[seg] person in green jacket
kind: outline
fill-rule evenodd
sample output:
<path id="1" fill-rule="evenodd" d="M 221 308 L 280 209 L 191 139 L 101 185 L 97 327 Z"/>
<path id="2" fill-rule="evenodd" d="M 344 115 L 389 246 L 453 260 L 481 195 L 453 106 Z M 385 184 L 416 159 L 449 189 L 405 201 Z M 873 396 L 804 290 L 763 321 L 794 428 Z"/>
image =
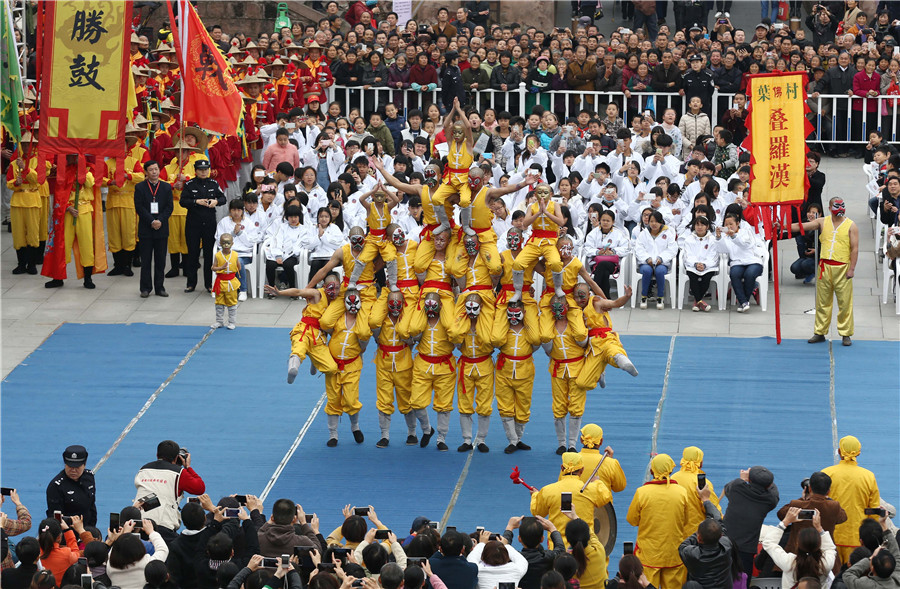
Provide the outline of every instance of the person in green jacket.
<path id="1" fill-rule="evenodd" d="M 370 114 L 369 125 L 365 130 L 382 143 L 383 151 L 392 157 L 396 154 L 393 139 L 388 127 L 384 124 L 382 114 L 379 110 Z"/>
<path id="2" fill-rule="evenodd" d="M 481 60 L 477 54 L 472 54 L 469 59 L 470 67 L 462 72 L 462 81 L 466 94 L 468 104 L 473 105 L 477 104 L 474 98 L 475 93 L 484 90 L 490 89 L 490 75 L 488 71 L 481 67 Z"/>

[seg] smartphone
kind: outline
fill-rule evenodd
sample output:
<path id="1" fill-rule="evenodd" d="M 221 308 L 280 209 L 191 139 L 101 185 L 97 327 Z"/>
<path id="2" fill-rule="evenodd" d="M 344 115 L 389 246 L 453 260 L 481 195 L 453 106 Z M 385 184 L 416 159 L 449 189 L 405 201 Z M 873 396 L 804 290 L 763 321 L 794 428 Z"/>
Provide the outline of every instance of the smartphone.
<path id="1" fill-rule="evenodd" d="M 624 555 L 629 555 L 633 554 L 634 549 L 634 545 L 633 542 L 624 542 L 623 545 L 623 551 Z"/>
<path id="2" fill-rule="evenodd" d="M 294 123 L 286 123 L 285 126 L 286 129 L 291 130 L 295 129 L 296 128 L 296 124 Z"/>
<path id="3" fill-rule="evenodd" d="M 314 514 L 305 514 L 305 520 L 307 524 L 311 523 L 314 517 Z"/>
<path id="4" fill-rule="evenodd" d="M 354 514 L 358 516 L 365 517 L 367 516 L 369 511 L 368 507 L 355 507 L 354 510 Z"/>
<path id="5" fill-rule="evenodd" d="M 240 514 L 240 509 L 238 508 L 225 508 L 225 517 L 228 518 L 238 518 Z"/>
<path id="6" fill-rule="evenodd" d="M 5 496 L 10 496 L 11 494 L 15 489 L 13 488 L 4 487 L 0 487 L 0 495 Z"/>
<path id="7" fill-rule="evenodd" d="M 262 565 L 265 568 L 276 568 L 278 565 L 276 558 L 265 557 L 267 558 L 263 558 Z"/>
<path id="8" fill-rule="evenodd" d="M 375 533 L 375 539 L 378 540 L 386 540 L 388 539 L 391 532 L 390 530 L 382 529 L 378 529 Z"/>
<path id="9" fill-rule="evenodd" d="M 351 550 L 347 548 L 335 548 L 332 552 L 334 556 L 335 556 L 343 562 L 346 562 L 350 554 Z"/>
<path id="10" fill-rule="evenodd" d="M 361 579 L 357 579 L 353 581 L 352 580 L 351 587 L 362 587 L 365 580 Z"/>
<path id="11" fill-rule="evenodd" d="M 142 530 L 143 528 L 143 521 L 141 520 L 134 520 L 134 523 L 133 530 L 138 532 Z"/>
<path id="12" fill-rule="evenodd" d="M 235 495 L 234 497 L 237 502 L 241 505 L 246 505 L 247 503 L 247 496 L 245 495 Z M 198 501 L 199 503 L 199 498 Z"/>
<path id="13" fill-rule="evenodd" d="M 886 509 L 882 508 L 864 508 L 864 515 L 876 515 L 880 517 L 886 517 Z"/>
<path id="14" fill-rule="evenodd" d="M 53 516 L 57 521 L 62 522 L 62 512 L 57 510 L 53 512 Z"/>
<path id="15" fill-rule="evenodd" d="M 479 526 L 477 527 L 476 528 L 476 533 L 480 535 L 484 530 L 485 529 L 483 526 Z"/>
<path id="16" fill-rule="evenodd" d="M 438 527 L 438 522 L 433 521 L 429 521 L 428 524 L 431 528 L 437 529 Z"/>
<path id="17" fill-rule="evenodd" d="M 516 583 L 510 582 L 502 582 L 498 583 L 498 589 L 516 589 Z"/>
<path id="18" fill-rule="evenodd" d="M 120 526 L 120 513 L 110 513 L 109 518 L 109 530 L 113 531 L 117 530 Z"/>
<path id="19" fill-rule="evenodd" d="M 91 574 L 82 574 L 80 577 L 81 581 L 81 585 L 82 589 L 92 589 L 93 582 L 93 578 Z"/>
<path id="20" fill-rule="evenodd" d="M 425 557 L 408 557 L 407 560 L 408 565 L 413 566 L 423 567 L 425 561 Z"/>
<path id="21" fill-rule="evenodd" d="M 815 514 L 815 510 L 800 510 L 798 516 L 798 520 L 812 520 Z"/>
<path id="22" fill-rule="evenodd" d="M 320 572 L 335 572 L 335 563 L 319 563 L 317 566 L 317 570 Z M 411 559 L 407 559 L 408 561 Z"/>
<path id="23" fill-rule="evenodd" d="M 706 475 L 702 473 L 701 473 L 697 475 L 697 485 L 699 489 L 701 489 L 705 488 L 706 484 Z"/>
<path id="24" fill-rule="evenodd" d="M 446 526 L 445 531 L 445 533 L 450 532 L 456 532 L 457 530 L 456 526 Z"/>
<path id="25" fill-rule="evenodd" d="M 565 492 L 561 494 L 561 505 L 560 509 L 564 512 L 568 512 L 572 511 L 572 493 Z"/>

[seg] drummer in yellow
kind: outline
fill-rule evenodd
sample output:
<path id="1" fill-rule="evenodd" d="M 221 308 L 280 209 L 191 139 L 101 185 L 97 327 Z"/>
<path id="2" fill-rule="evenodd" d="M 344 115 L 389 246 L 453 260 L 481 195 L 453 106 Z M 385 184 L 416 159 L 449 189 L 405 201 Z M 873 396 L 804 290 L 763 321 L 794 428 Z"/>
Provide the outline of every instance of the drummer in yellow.
<path id="1" fill-rule="evenodd" d="M 493 345 L 500 349 L 496 364 L 495 389 L 498 410 L 509 445 L 503 450 L 509 455 L 517 450 L 531 450 L 530 446 L 522 442 L 525 426 L 530 419 L 531 405 L 535 371 L 532 355 L 541 345 L 539 329 L 536 321 L 528 324 L 523 303 L 519 301 L 508 304 L 503 314 L 506 320 L 498 329 L 495 322 Z"/>
<path id="2" fill-rule="evenodd" d="M 561 473 L 558 481 L 547 485 L 532 493 L 530 507 L 531 513 L 536 516 L 543 516 L 550 520 L 565 538 L 565 528 L 571 518 L 562 510 L 561 494 L 571 493 L 571 509 L 579 519 L 594 522 L 594 509 L 603 506 L 612 501 L 612 495 L 608 487 L 596 477 L 586 486 L 581 477 L 585 470 L 583 459 L 579 453 L 567 452 L 562 455 Z"/>
<path id="3" fill-rule="evenodd" d="M 215 329 L 225 326 L 230 330 L 234 330 L 240 282 L 236 275 L 240 269 L 240 263 L 237 253 L 232 250 L 233 244 L 233 236 L 227 232 L 220 236 L 219 242 L 220 250 L 216 252 L 213 265 L 211 269 L 216 275 L 212 291 L 215 295 L 216 321 L 211 327 Z M 225 312 L 227 308 L 228 323 L 225 323 Z"/>
<path id="4" fill-rule="evenodd" d="M 447 157 L 447 165 L 444 169 L 443 181 L 437 191 L 433 194 L 432 199 L 435 214 L 440 224 L 438 228 L 434 230 L 434 234 L 439 234 L 449 229 L 454 210 L 453 204 L 447 200 L 455 194 L 459 194 L 459 207 L 464 208 L 470 207 L 472 195 L 469 179 L 469 172 L 473 162 L 473 152 L 474 146 L 471 128 L 467 123 L 467 118 L 460 105 L 458 98 L 454 98 L 453 107 L 444 119 L 443 128 L 450 131 L 449 150 Z M 454 115 L 458 115 L 460 120 L 453 121 Z"/>
<path id="5" fill-rule="evenodd" d="M 841 563 L 847 563 L 851 552 L 860 545 L 858 530 L 863 519 L 867 517 L 877 518 L 877 516 L 866 516 L 863 511 L 867 508 L 878 508 L 880 504 L 880 495 L 874 473 L 858 465 L 857 458 L 861 451 L 861 445 L 858 439 L 853 436 L 844 436 L 839 443 L 840 463 L 822 469 L 823 472 L 831 477 L 832 484 L 829 496 L 839 503 L 846 513 L 848 520 L 836 526 L 833 535 Z"/>
<path id="6" fill-rule="evenodd" d="M 686 571 L 679 555 L 678 548 L 682 541 L 697 530 L 687 527 L 690 516 L 690 503 L 696 496 L 694 489 L 687 489 L 670 478 L 675 462 L 666 454 L 658 454 L 650 461 L 651 480 L 636 490 L 627 514 L 627 522 L 638 528 L 635 554 L 641 561 L 647 578 L 653 586 L 662 589 L 678 589 L 685 582 Z"/>
<path id="7" fill-rule="evenodd" d="M 300 297 L 306 300 L 301 319 L 293 328 L 290 334 L 291 348 L 287 380 L 288 384 L 293 383 L 299 371 L 299 367 L 308 354 L 311 359 L 311 375 L 317 370 L 324 374 L 329 374 L 337 371 L 337 366 L 327 347 L 327 336 L 321 329 L 320 320 L 330 303 L 338 298 L 340 289 L 340 282 L 336 273 L 330 273 L 325 277 L 324 288 L 312 288 L 279 290 L 274 286 L 265 284 L 264 289 L 267 294 L 278 296 Z"/>
<path id="8" fill-rule="evenodd" d="M 613 301 L 599 296 L 591 296 L 587 284 L 576 285 L 574 296 L 576 303 L 583 309 L 583 317 L 590 341 L 586 351 L 585 362 L 576 384 L 587 391 L 595 389 L 598 384 L 601 388 L 605 388 L 604 372 L 608 365 L 618 368 L 634 376 L 638 376 L 638 371 L 628 357 L 617 333 L 613 331 L 608 311 L 614 308 L 620 308 L 627 304 L 633 292 L 630 286 L 626 286 L 623 295 Z"/>
<path id="9" fill-rule="evenodd" d="M 557 246 L 560 226 L 565 225 L 565 221 L 552 200 L 552 190 L 548 184 L 541 184 L 533 191 L 538 200 L 527 209 L 524 220 L 524 226 L 532 226 L 532 234 L 528 242 L 516 257 L 513 267 L 513 282 L 515 290 L 512 300 L 520 300 L 523 286 L 525 270 L 533 265 L 538 259 L 543 258 L 545 267 L 551 272 L 554 291 L 557 296 L 564 297 L 562 272 L 563 266 Z"/>
<path id="10" fill-rule="evenodd" d="M 129 146 L 124 161 L 124 178 L 121 186 L 116 179 L 116 158 L 109 158 L 106 162 L 106 174 L 104 179 L 108 189 L 106 210 L 108 246 L 114 261 L 114 268 L 108 272 L 109 276 L 123 275 L 133 276 L 131 265 L 136 245 L 136 215 L 134 201 L 135 184 L 144 181 L 144 173 L 141 160 L 145 152 L 136 152 L 130 148 L 136 144 L 140 130 L 129 124 L 126 128 L 126 140 Z"/>
<path id="11" fill-rule="evenodd" d="M 603 431 L 601 427 L 595 424 L 587 424 L 581 428 L 581 440 L 582 448 L 580 452 L 584 465 L 584 470 L 581 476 L 582 482 L 587 482 L 597 465 L 603 459 L 602 464 L 595 476 L 614 492 L 618 493 L 624 490 L 627 484 L 627 479 L 618 460 L 613 458 L 614 450 L 608 445 L 601 454 L 600 449 L 603 443 Z"/>
<path id="12" fill-rule="evenodd" d="M 697 494 L 692 492 L 695 488 L 699 488 L 698 475 L 705 474 L 702 469 L 704 453 L 701 449 L 694 446 L 684 448 L 679 470 L 670 477 L 689 492 L 689 517 L 687 525 L 689 530 L 696 530 L 700 524 L 707 516 L 706 507 Z M 709 488 L 710 492 L 708 499 L 719 512 L 719 516 L 721 519 L 721 508 L 719 504 L 719 498 L 714 489 L 712 482 L 707 477 L 704 488 Z"/>
<path id="13" fill-rule="evenodd" d="M 358 280 L 368 266 L 379 256 L 385 264 L 385 268 L 388 285 L 392 291 L 398 290 L 397 283 L 398 275 L 396 257 L 396 249 L 386 235 L 386 229 L 391 223 L 391 217 L 390 210 L 401 202 L 401 198 L 397 194 L 386 190 L 383 185 L 379 182 L 374 189 L 364 194 L 359 198 L 359 202 L 367 212 L 367 223 L 368 231 L 363 249 L 358 258 L 360 263 L 355 265 L 352 274 L 349 279 L 348 288 L 356 289 Z"/>
<path id="14" fill-rule="evenodd" d="M 396 393 L 396 404 L 399 411 L 405 418 L 408 430 L 407 445 L 415 445 L 418 441 L 415 436 L 416 414 L 411 411 L 410 403 L 412 379 L 412 358 L 410 348 L 407 342 L 399 336 L 398 329 L 405 304 L 403 295 L 397 291 L 389 293 L 385 288 L 382 292 L 369 317 L 369 324 L 378 347 L 373 361 L 376 367 L 376 405 L 381 433 L 381 437 L 376 444 L 377 449 L 389 446 L 391 417 L 394 411 L 394 399 Z"/>
<path id="15" fill-rule="evenodd" d="M 494 365 L 492 357 L 494 346 L 490 337 L 490 323 L 487 324 L 487 330 L 483 335 L 477 326 L 484 311 L 483 301 L 476 292 L 465 296 L 460 294 L 460 300 L 464 302 L 464 318 L 457 318 L 457 325 L 465 325 L 469 329 L 462 333 L 451 331 L 451 342 L 458 345 L 461 354 L 457 360 L 458 379 L 457 388 L 457 406 L 459 411 L 463 443 L 456 449 L 460 452 L 467 452 L 473 449 L 473 413 L 478 412 L 478 426 L 474 441 L 474 447 L 483 453 L 490 452 L 485 442 L 489 428 L 494 392 Z M 466 239 L 475 239 L 472 235 Z"/>
<path id="16" fill-rule="evenodd" d="M 11 230 L 13 234 L 13 244 L 16 251 L 17 265 L 12 271 L 13 274 L 37 274 L 36 264 L 39 263 L 41 232 L 39 228 L 42 208 L 41 187 L 37 179 L 37 171 L 38 159 L 36 153 L 36 137 L 26 131 L 23 136 L 18 150 L 36 154 L 27 159 L 20 157 L 11 163 L 7 171 L 7 187 L 11 192 Z M 47 162 L 47 173 L 52 166 Z M 30 143 L 33 147 L 29 148 Z"/>
<path id="17" fill-rule="evenodd" d="M 343 300 L 346 311 L 332 321 L 325 317 L 322 322 L 322 329 L 330 334 L 329 349 L 338 369 L 335 373 L 326 374 L 326 386 L 327 402 L 325 408 L 329 433 L 328 447 L 335 447 L 338 442 L 337 428 L 342 414 L 348 415 L 354 439 L 359 444 L 364 441 L 364 436 L 359 427 L 359 412 L 362 406 L 359 400 L 359 386 L 363 364 L 362 355 L 372 334 L 359 292 L 349 288 L 345 291 Z"/>

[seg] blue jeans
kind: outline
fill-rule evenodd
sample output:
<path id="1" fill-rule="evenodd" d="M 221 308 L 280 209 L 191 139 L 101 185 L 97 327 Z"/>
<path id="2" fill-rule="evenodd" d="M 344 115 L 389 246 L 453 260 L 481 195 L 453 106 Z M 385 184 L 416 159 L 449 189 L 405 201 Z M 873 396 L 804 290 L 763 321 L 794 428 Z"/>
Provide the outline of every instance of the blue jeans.
<path id="1" fill-rule="evenodd" d="M 749 298 L 756 286 L 757 279 L 761 276 L 763 269 L 762 264 L 752 264 L 748 265 L 736 265 L 731 267 L 729 271 L 732 286 L 739 304 L 749 303 Z"/>
<path id="2" fill-rule="evenodd" d="M 768 18 L 772 24 L 775 22 L 777 17 L 779 4 L 778 0 L 760 0 L 761 10 L 761 18 L 764 19 Z"/>
<path id="3" fill-rule="evenodd" d="M 665 277 L 669 269 L 667 266 L 662 264 L 654 266 L 645 263 L 640 265 L 640 270 L 642 277 L 642 296 L 649 296 L 650 282 L 651 277 L 655 276 L 657 287 L 657 296 L 660 298 L 664 297 L 665 291 Z"/>
<path id="4" fill-rule="evenodd" d="M 247 292 L 247 286 L 248 282 L 245 267 L 245 265 L 252 263 L 252 256 L 246 257 L 239 257 L 239 269 L 238 276 L 240 284 L 240 292 Z"/>
<path id="5" fill-rule="evenodd" d="M 791 264 L 790 271 L 798 278 L 805 278 L 815 273 L 816 270 L 814 258 L 799 258 Z"/>
<path id="6" fill-rule="evenodd" d="M 649 15 L 645 15 L 639 10 L 635 10 L 634 13 L 633 23 L 635 32 L 646 25 L 648 30 L 648 38 L 655 39 L 658 33 L 658 17 L 655 11 Z"/>

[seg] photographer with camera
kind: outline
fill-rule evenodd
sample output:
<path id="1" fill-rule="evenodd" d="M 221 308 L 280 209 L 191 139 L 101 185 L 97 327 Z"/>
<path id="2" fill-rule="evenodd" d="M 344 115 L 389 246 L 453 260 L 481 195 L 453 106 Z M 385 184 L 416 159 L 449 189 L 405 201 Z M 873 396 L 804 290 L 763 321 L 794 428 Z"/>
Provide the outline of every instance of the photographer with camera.
<path id="1" fill-rule="evenodd" d="M 790 535 L 785 550 L 790 553 L 796 553 L 800 534 L 803 529 L 812 527 L 811 512 L 818 510 L 822 529 L 829 533 L 833 539 L 835 526 L 847 521 L 847 515 L 838 501 L 828 497 L 832 483 L 831 477 L 823 472 L 817 471 L 810 476 L 806 485 L 803 498 L 792 500 L 777 512 L 779 519 L 783 520 L 787 515 L 789 510 L 795 507 L 801 510 L 798 520 L 790 527 Z M 839 571 L 841 563 L 835 562 L 834 574 Z"/>
<path id="2" fill-rule="evenodd" d="M 159 443 L 157 450 L 157 460 L 144 465 L 135 476 L 134 483 L 137 491 L 135 501 L 143 511 L 145 519 L 151 519 L 155 522 L 157 530 L 167 543 L 172 542 L 177 536 L 175 531 L 179 528 L 181 523 L 178 505 L 181 497 L 185 492 L 198 496 L 205 492 L 205 484 L 198 474 L 191 468 L 191 454 L 170 439 Z"/>

